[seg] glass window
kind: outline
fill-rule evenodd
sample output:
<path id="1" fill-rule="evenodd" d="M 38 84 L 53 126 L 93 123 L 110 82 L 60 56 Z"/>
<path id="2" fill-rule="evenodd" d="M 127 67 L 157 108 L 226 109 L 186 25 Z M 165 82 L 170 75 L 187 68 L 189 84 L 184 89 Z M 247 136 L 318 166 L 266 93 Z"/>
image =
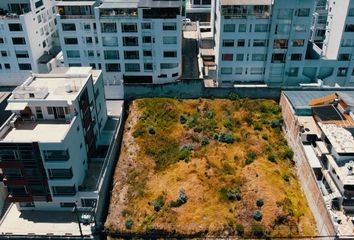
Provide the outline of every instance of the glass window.
<path id="1" fill-rule="evenodd" d="M 118 46 L 118 38 L 116 37 L 110 37 L 106 36 L 108 37 L 102 37 L 102 40 L 103 46 L 109 47 L 112 46 Z"/>
<path id="2" fill-rule="evenodd" d="M 236 54 L 236 61 L 243 61 L 244 59 L 244 54 Z"/>
<path id="3" fill-rule="evenodd" d="M 304 39 L 296 39 L 294 40 L 293 41 L 293 46 L 295 47 L 299 47 L 304 46 Z"/>
<path id="4" fill-rule="evenodd" d="M 253 42 L 253 46 L 256 47 L 264 47 L 268 45 L 267 42 L 267 40 L 263 39 L 255 39 Z"/>
<path id="5" fill-rule="evenodd" d="M 76 27 L 74 23 L 63 23 L 62 26 L 63 31 L 76 31 Z"/>
<path id="6" fill-rule="evenodd" d="M 293 10 L 291 9 L 279 9 L 277 14 L 277 18 L 280 19 L 291 19 L 293 12 Z"/>
<path id="7" fill-rule="evenodd" d="M 310 13 L 310 9 L 308 8 L 299 8 L 297 11 L 297 16 L 302 17 L 308 17 Z"/>
<path id="8" fill-rule="evenodd" d="M 239 27 L 238 31 L 241 32 L 246 32 L 247 25 L 245 24 L 240 24 Z"/>
<path id="9" fill-rule="evenodd" d="M 106 65 L 105 63 L 106 71 L 109 72 L 120 72 L 120 64 L 118 63 L 107 63 Z"/>
<path id="10" fill-rule="evenodd" d="M 354 24 L 346 24 L 345 27 L 345 32 L 354 32 Z"/>
<path id="11" fill-rule="evenodd" d="M 177 44 L 177 37 L 173 36 L 164 36 L 163 39 L 163 44 Z"/>
<path id="12" fill-rule="evenodd" d="M 72 168 L 68 168 L 70 169 L 48 169 L 48 173 L 49 179 L 71 179 L 73 176 Z"/>
<path id="13" fill-rule="evenodd" d="M 224 26 L 223 31 L 226 32 L 235 32 L 235 24 L 224 24 Z"/>
<path id="14" fill-rule="evenodd" d="M 269 26 L 268 24 L 255 24 L 255 32 L 268 32 Z"/>
<path id="15" fill-rule="evenodd" d="M 297 67 L 291 67 L 293 68 L 289 68 L 289 72 L 288 76 L 291 77 L 297 77 L 298 76 L 299 68 Z"/>
<path id="16" fill-rule="evenodd" d="M 298 32 L 305 32 L 306 30 L 306 25 L 302 24 L 299 24 L 295 25 L 295 31 Z"/>
<path id="17" fill-rule="evenodd" d="M 24 51 L 16 50 L 15 53 L 17 58 L 29 58 L 29 56 L 28 52 L 23 50 Z"/>
<path id="18" fill-rule="evenodd" d="M 136 63 L 126 63 L 125 66 L 125 71 L 128 72 L 140 72 L 140 65 Z"/>
<path id="19" fill-rule="evenodd" d="M 139 51 L 124 51 L 124 59 L 139 59 Z"/>
<path id="20" fill-rule="evenodd" d="M 76 38 L 64 38 L 64 41 L 66 45 L 77 45 L 78 43 L 78 39 Z"/>
<path id="21" fill-rule="evenodd" d="M 290 24 L 277 24 L 275 30 L 275 34 L 289 34 L 290 30 Z"/>
<path id="22" fill-rule="evenodd" d="M 178 67 L 178 63 L 161 63 L 160 66 L 161 69 L 171 69 L 176 68 Z"/>
<path id="23" fill-rule="evenodd" d="M 286 39 L 276 39 L 274 40 L 274 44 L 273 48 L 275 49 L 279 48 L 282 49 L 286 49 L 288 46 L 288 40 Z"/>
<path id="24" fill-rule="evenodd" d="M 78 50 L 67 50 L 66 53 L 67 53 L 67 57 L 70 58 L 80 58 L 80 51 Z"/>
<path id="25" fill-rule="evenodd" d="M 32 70 L 31 64 L 27 63 L 19 63 L 18 65 L 20 70 Z"/>
<path id="26" fill-rule="evenodd" d="M 250 74 L 253 75 L 260 75 L 264 74 L 265 70 L 265 68 L 259 67 L 261 68 L 257 67 L 253 67 L 251 68 L 250 69 Z"/>
<path id="27" fill-rule="evenodd" d="M 266 59 L 266 54 L 252 54 L 252 61 L 265 61 Z"/>
<path id="28" fill-rule="evenodd" d="M 139 42 L 138 44 L 138 37 L 132 37 L 128 36 L 130 37 L 123 37 L 123 46 L 138 46 Z"/>
<path id="29" fill-rule="evenodd" d="M 337 75 L 339 77 L 345 77 L 347 74 L 348 68 L 338 68 Z"/>
<path id="30" fill-rule="evenodd" d="M 43 153 L 45 161 L 66 161 L 70 158 L 68 150 L 44 150 Z M 48 114 L 50 114 L 49 112 L 48 110 Z"/>
<path id="31" fill-rule="evenodd" d="M 53 196 L 72 196 L 76 195 L 76 190 L 75 185 L 73 186 L 53 186 L 52 188 Z"/>
<path id="32" fill-rule="evenodd" d="M 16 38 L 12 38 L 12 41 L 14 45 L 25 45 L 26 43 L 26 42 L 25 38 L 21 37 L 14 37 Z"/>
<path id="33" fill-rule="evenodd" d="M 117 30 L 116 23 L 101 23 L 101 29 L 102 33 L 113 33 L 117 32 Z"/>
<path id="34" fill-rule="evenodd" d="M 283 54 L 273 54 L 272 57 L 272 63 L 284 63 L 285 61 L 285 56 L 287 55 Z"/>
<path id="35" fill-rule="evenodd" d="M 232 67 L 222 67 L 221 70 L 221 74 L 229 75 L 232 74 Z"/>
<path id="36" fill-rule="evenodd" d="M 119 51 L 117 50 L 104 50 L 104 59 L 119 59 Z"/>
<path id="37" fill-rule="evenodd" d="M 234 45 L 234 40 L 230 39 L 226 39 L 224 40 L 223 41 L 223 47 L 233 47 Z"/>
<path id="38" fill-rule="evenodd" d="M 177 28 L 177 27 L 176 23 L 163 23 L 163 30 L 171 31 L 172 30 L 176 30 Z"/>
<path id="39" fill-rule="evenodd" d="M 350 61 L 350 54 L 338 54 L 338 61 Z"/>
<path id="40" fill-rule="evenodd" d="M 143 36 L 142 38 L 142 42 L 145 43 L 151 43 L 152 41 L 152 40 L 151 36 Z"/>
<path id="41" fill-rule="evenodd" d="M 244 47 L 245 45 L 245 40 L 243 39 L 239 39 L 237 42 L 237 46 L 240 47 Z"/>
<path id="42" fill-rule="evenodd" d="M 292 54 L 291 56 L 291 60 L 294 61 L 301 61 L 302 59 L 302 54 Z"/>
<path id="43" fill-rule="evenodd" d="M 22 26 L 20 23 L 9 23 L 8 26 L 9 26 L 9 30 L 12 31 L 23 31 Z"/>
<path id="44" fill-rule="evenodd" d="M 143 30 L 146 29 L 151 29 L 151 23 L 141 23 L 141 27 Z"/>
<path id="45" fill-rule="evenodd" d="M 233 61 L 233 54 L 222 54 L 222 60 L 225 61 Z"/>
<path id="46" fill-rule="evenodd" d="M 235 74 L 238 75 L 242 75 L 243 69 L 242 67 L 236 67 L 235 70 Z"/>

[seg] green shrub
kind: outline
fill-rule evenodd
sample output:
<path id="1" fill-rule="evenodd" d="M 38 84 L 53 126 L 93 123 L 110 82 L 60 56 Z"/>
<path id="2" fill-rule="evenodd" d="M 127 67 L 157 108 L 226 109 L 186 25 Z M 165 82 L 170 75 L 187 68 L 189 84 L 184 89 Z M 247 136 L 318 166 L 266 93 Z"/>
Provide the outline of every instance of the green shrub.
<path id="1" fill-rule="evenodd" d="M 193 129 L 193 131 L 198 133 L 202 132 L 203 128 L 201 127 L 197 127 Z"/>
<path id="2" fill-rule="evenodd" d="M 209 139 L 205 137 L 202 141 L 201 144 L 203 146 L 205 146 L 209 144 Z"/>
<path id="3" fill-rule="evenodd" d="M 241 224 L 237 224 L 236 227 L 237 235 L 242 236 L 244 235 L 244 231 L 245 229 L 243 225 Z"/>
<path id="4" fill-rule="evenodd" d="M 199 143 L 200 141 L 198 137 L 196 136 L 191 136 L 192 141 L 196 143 Z"/>
<path id="5" fill-rule="evenodd" d="M 262 219 L 262 213 L 258 210 L 256 210 L 253 215 L 253 218 L 257 221 L 261 221 Z"/>
<path id="6" fill-rule="evenodd" d="M 262 133 L 262 139 L 267 140 L 269 139 L 269 134 L 268 133 L 264 133 L 263 135 Z"/>
<path id="7" fill-rule="evenodd" d="M 252 163 L 253 163 L 254 159 L 255 160 L 257 156 L 255 152 L 251 151 L 249 151 L 246 156 L 245 164 L 248 165 Z"/>
<path id="8" fill-rule="evenodd" d="M 257 123 L 254 124 L 254 130 L 261 131 L 263 130 L 263 128 L 261 124 L 257 122 Z"/>
<path id="9" fill-rule="evenodd" d="M 223 165 L 222 172 L 227 175 L 231 175 L 235 173 L 235 171 L 233 167 L 229 164 L 228 163 L 224 163 Z"/>
<path id="10" fill-rule="evenodd" d="M 192 116 L 188 122 L 188 126 L 191 128 L 195 127 L 197 124 L 198 123 L 196 118 L 193 117 Z"/>
<path id="11" fill-rule="evenodd" d="M 264 231 L 262 225 L 258 224 L 254 224 L 252 226 L 251 225 L 252 233 L 254 236 L 261 237 L 264 235 Z"/>
<path id="12" fill-rule="evenodd" d="M 183 188 L 182 187 L 179 191 L 179 195 L 177 199 L 178 200 L 172 201 L 170 203 L 170 207 L 175 208 L 175 207 L 179 207 L 187 202 L 188 198 Z"/>
<path id="13" fill-rule="evenodd" d="M 206 118 L 211 119 L 213 118 L 214 114 L 213 112 L 209 111 L 208 111 L 206 115 Z"/>
<path id="14" fill-rule="evenodd" d="M 271 121 L 270 124 L 272 128 L 276 128 L 280 126 L 280 121 L 277 119 L 275 119 Z"/>
<path id="15" fill-rule="evenodd" d="M 239 190 L 239 189 L 222 188 L 219 190 L 220 198 L 225 201 L 230 201 L 241 200 L 241 194 Z"/>
<path id="16" fill-rule="evenodd" d="M 149 134 L 153 134 L 151 135 L 155 134 L 155 131 L 154 127 L 150 126 L 148 130 Z"/>
<path id="17" fill-rule="evenodd" d="M 291 200 L 287 197 L 286 196 L 283 200 L 279 201 L 276 202 L 276 203 L 278 207 L 282 207 L 282 210 L 286 213 L 291 216 L 294 216 L 295 212 L 295 209 L 293 204 Z"/>
<path id="18" fill-rule="evenodd" d="M 256 204 L 258 207 L 262 207 L 264 204 L 264 200 L 261 198 L 260 198 L 256 200 Z"/>
<path id="19" fill-rule="evenodd" d="M 132 229 L 133 223 L 133 221 L 130 216 L 126 221 L 125 223 L 125 227 L 128 229 Z"/>
<path id="20" fill-rule="evenodd" d="M 288 147 L 287 146 L 283 154 L 283 158 L 285 159 L 292 160 L 294 156 L 294 153 L 292 149 Z"/>
<path id="21" fill-rule="evenodd" d="M 234 143 L 234 137 L 230 134 L 225 133 L 221 133 L 217 135 L 217 140 L 221 142 L 228 143 Z M 214 138 L 215 140 L 215 136 L 214 134 Z"/>
<path id="22" fill-rule="evenodd" d="M 223 124 L 224 127 L 231 131 L 234 129 L 234 125 L 233 124 L 230 120 L 229 118 L 228 120 L 226 120 Z"/>
<path id="23" fill-rule="evenodd" d="M 141 128 L 137 128 L 133 133 L 133 137 L 136 138 L 140 137 L 140 136 L 144 135 L 145 131 L 145 130 Z"/>
<path id="24" fill-rule="evenodd" d="M 180 119 L 179 120 L 181 124 L 185 124 L 187 121 L 185 114 L 181 114 L 183 115 L 180 115 Z"/>
<path id="25" fill-rule="evenodd" d="M 188 161 L 192 150 L 193 149 L 191 145 L 184 145 L 180 148 L 178 158 L 180 160 L 184 160 Z"/>
<path id="26" fill-rule="evenodd" d="M 282 177 L 284 181 L 289 182 L 290 181 L 290 177 L 288 173 L 285 173 Z"/>
<path id="27" fill-rule="evenodd" d="M 268 153 L 267 159 L 271 162 L 276 163 L 275 156 L 274 154 L 270 153 L 269 155 Z"/>
<path id="28" fill-rule="evenodd" d="M 240 97 L 237 93 L 233 92 L 230 92 L 228 96 L 229 99 L 235 101 L 233 100 L 237 100 L 241 98 Z"/>
<path id="29" fill-rule="evenodd" d="M 154 210 L 158 212 L 158 210 L 159 212 L 164 205 L 165 201 L 165 200 L 163 195 L 159 195 L 153 202 Z"/>

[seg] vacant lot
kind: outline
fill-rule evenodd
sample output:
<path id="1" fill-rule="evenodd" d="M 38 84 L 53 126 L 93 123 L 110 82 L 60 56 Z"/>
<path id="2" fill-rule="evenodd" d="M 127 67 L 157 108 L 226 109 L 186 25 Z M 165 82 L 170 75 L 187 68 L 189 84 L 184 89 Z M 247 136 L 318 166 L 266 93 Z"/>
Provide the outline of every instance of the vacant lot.
<path id="1" fill-rule="evenodd" d="M 121 153 L 115 174 L 108 218 L 105 227 L 113 231 L 137 233 L 151 231 L 174 232 L 184 234 L 229 235 L 237 234 L 242 235 L 312 235 L 316 233 L 315 222 L 299 184 L 292 161 L 293 153 L 283 136 L 281 129 L 281 110 L 275 101 L 242 99 L 232 100 L 211 100 L 207 99 L 191 100 L 157 99 L 141 99 L 131 103 L 128 117 L 125 128 Z"/>

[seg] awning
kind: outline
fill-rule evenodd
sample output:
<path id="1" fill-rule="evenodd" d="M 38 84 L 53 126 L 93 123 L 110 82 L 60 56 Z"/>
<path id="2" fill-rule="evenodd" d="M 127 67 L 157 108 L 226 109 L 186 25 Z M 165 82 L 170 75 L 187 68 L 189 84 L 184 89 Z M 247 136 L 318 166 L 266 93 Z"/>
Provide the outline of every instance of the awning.
<path id="1" fill-rule="evenodd" d="M 27 103 L 21 102 L 9 102 L 5 109 L 6 110 L 11 111 L 11 110 L 15 111 L 19 111 L 23 110 L 27 107 Z"/>

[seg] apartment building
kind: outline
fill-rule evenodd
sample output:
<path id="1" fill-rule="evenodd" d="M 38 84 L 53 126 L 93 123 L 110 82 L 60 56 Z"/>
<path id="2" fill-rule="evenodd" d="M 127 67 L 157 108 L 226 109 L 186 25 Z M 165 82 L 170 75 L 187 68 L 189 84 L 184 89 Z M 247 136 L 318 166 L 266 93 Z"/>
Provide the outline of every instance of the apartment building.
<path id="1" fill-rule="evenodd" d="M 353 85 L 354 77 L 352 56 L 354 36 L 354 1 L 347 0 L 339 2 L 332 0 L 325 1 L 319 0 L 298 0 L 294 1 L 264 0 L 243 1 L 239 0 L 217 0 L 212 7 L 212 19 L 215 48 L 216 79 L 220 86 L 231 86 L 241 84 L 261 84 L 287 86 L 293 86 L 302 83 L 314 83 L 321 79 L 326 85 L 335 85 L 348 86 Z"/>
<path id="2" fill-rule="evenodd" d="M 58 13 L 57 20 L 59 28 L 60 41 L 66 66 L 89 66 L 93 68 L 102 70 L 105 83 L 109 84 L 134 83 L 154 83 L 158 84 L 176 81 L 182 75 L 181 58 L 182 31 L 181 0 L 160 1 L 156 0 L 104 0 L 102 1 L 61 1 L 57 2 Z"/>
<path id="3" fill-rule="evenodd" d="M 8 101 L 7 110 L 11 110 L 13 114 L 0 129 L 0 165 L 3 175 L 3 182 L 6 186 L 9 194 L 8 199 L 16 204 L 20 210 L 64 210 L 71 211 L 75 203 L 79 206 L 91 206 L 96 205 L 99 197 L 99 186 L 97 182 L 102 177 L 101 170 L 106 170 L 102 167 L 104 160 L 98 155 L 108 149 L 105 128 L 107 120 L 103 80 L 101 71 L 84 68 L 60 68 L 55 72 L 48 74 L 35 74 L 14 90 Z"/>
<path id="4" fill-rule="evenodd" d="M 0 85 L 19 85 L 33 72 L 39 72 L 48 73 L 55 65 L 55 61 L 52 60 L 59 50 L 59 44 L 57 36 L 56 23 L 55 16 L 56 12 L 54 0 L 20 0 L 16 1 L 10 0 L 2 0 L 0 3 Z"/>
<path id="5" fill-rule="evenodd" d="M 284 128 L 287 134 L 289 140 L 293 143 L 298 156 L 297 162 L 301 178 L 306 180 L 306 187 L 305 192 L 310 193 L 312 201 L 317 199 L 314 205 L 316 209 L 314 215 L 318 216 L 322 219 L 317 219 L 320 227 L 319 231 L 325 228 L 329 229 L 326 234 L 330 235 L 334 234 L 341 238 L 353 238 L 354 220 L 352 214 L 354 210 L 354 134 L 353 130 L 354 126 L 354 114 L 353 116 L 354 104 L 353 91 L 343 91 L 325 90 L 323 91 L 286 91 L 282 93 L 280 104 L 282 108 L 284 123 Z"/>
<path id="6" fill-rule="evenodd" d="M 192 21 L 209 22 L 210 22 L 210 20 L 211 4 L 212 0 L 184 0 L 183 3 L 185 2 L 186 8 L 186 17 L 192 20 Z"/>

